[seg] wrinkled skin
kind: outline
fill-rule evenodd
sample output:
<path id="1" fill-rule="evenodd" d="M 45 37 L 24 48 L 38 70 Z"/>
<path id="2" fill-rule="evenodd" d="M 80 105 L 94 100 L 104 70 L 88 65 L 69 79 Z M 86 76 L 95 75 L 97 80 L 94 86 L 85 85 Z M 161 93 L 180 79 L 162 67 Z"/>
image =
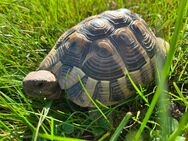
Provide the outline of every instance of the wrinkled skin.
<path id="1" fill-rule="evenodd" d="M 31 72 L 24 78 L 23 83 L 23 87 L 25 92 L 29 97 L 39 99 L 45 99 L 43 98 L 52 99 L 57 99 L 59 98 L 61 93 L 61 89 L 59 85 L 55 76 L 51 72 L 44 70 L 38 70 L 40 71 L 35 71 Z"/>

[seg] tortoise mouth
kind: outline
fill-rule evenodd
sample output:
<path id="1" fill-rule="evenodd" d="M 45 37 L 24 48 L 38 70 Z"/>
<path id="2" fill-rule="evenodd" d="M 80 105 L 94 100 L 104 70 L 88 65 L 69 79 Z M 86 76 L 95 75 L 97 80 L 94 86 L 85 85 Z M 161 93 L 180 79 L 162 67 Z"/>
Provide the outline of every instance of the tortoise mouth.
<path id="1" fill-rule="evenodd" d="M 47 89 L 41 89 L 43 90 L 36 89 L 28 88 L 25 86 L 24 85 L 24 90 L 27 96 L 31 99 L 49 99 L 54 100 L 59 98 L 62 92 L 59 86 L 57 84 L 57 86 L 50 89 L 49 88 Z"/>
<path id="2" fill-rule="evenodd" d="M 27 95 L 30 99 L 34 99 L 38 100 L 45 99 L 54 100 L 60 98 L 61 92 L 57 91 L 51 94 L 45 94 L 47 93 L 44 94 L 41 92 L 42 93 L 38 92 L 40 93 L 34 92 L 30 93 L 26 93 Z"/>

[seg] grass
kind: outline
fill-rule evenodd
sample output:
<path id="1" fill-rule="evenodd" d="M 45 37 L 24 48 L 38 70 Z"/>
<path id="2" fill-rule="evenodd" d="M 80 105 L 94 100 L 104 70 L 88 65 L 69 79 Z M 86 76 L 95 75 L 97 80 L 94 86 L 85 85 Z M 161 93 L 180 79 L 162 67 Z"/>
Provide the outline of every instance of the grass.
<path id="1" fill-rule="evenodd" d="M 177 137 L 185 139 L 188 127 L 187 117 L 188 71 L 187 67 L 188 53 L 188 41 L 187 4 L 186 0 L 157 0 L 152 2 L 137 0 L 133 1 L 117 0 L 36 0 L 26 1 L 22 0 L 1 0 L 0 3 L 0 140 L 84 140 L 108 140 L 112 139 L 123 140 L 133 140 L 133 136 L 137 140 L 173 140 Z M 86 17 L 97 14 L 105 10 L 122 8 L 123 7 L 128 8 L 142 16 L 157 36 L 162 37 L 169 41 L 172 47 L 167 60 L 168 60 L 159 82 L 158 88 L 154 87 L 139 90 L 139 93 L 144 94 L 144 99 L 138 94 L 138 96 L 125 100 L 114 106 L 101 109 L 104 114 L 97 117 L 92 116 L 88 114 L 97 111 L 96 109 L 85 110 L 73 105 L 68 100 L 64 99 L 57 103 L 49 101 L 30 101 L 24 94 L 22 87 L 22 81 L 25 75 L 29 72 L 36 69 L 47 53 L 48 53 L 62 33 L 78 23 Z M 104 117 L 114 115 L 113 126 L 106 121 Z M 123 117 L 129 112 L 133 113 L 131 117 Z M 170 114 L 163 106 L 171 108 Z M 178 7 L 183 13 L 179 15 Z M 167 80 L 166 87 L 163 85 Z M 179 25 L 175 24 L 179 20 Z M 127 124 L 123 129 L 123 124 Z M 159 97 L 160 93 L 164 95 Z M 157 100 L 159 104 L 156 106 Z M 144 101 L 149 101 L 149 104 Z M 186 4 L 180 5 L 184 2 Z"/>

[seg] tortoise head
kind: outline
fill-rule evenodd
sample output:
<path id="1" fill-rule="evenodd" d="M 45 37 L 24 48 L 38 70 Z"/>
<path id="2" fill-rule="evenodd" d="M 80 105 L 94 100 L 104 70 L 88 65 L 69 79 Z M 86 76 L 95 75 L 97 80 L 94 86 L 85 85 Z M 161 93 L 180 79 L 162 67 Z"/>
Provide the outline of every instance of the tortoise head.
<path id="1" fill-rule="evenodd" d="M 35 71 L 31 72 L 24 78 L 23 83 L 23 87 L 25 92 L 29 97 L 37 99 L 45 99 L 43 98 L 52 99 L 57 99 L 59 98 L 61 93 L 61 89 L 56 78 L 54 74 L 49 71 L 43 70 L 38 70 L 40 71 Z"/>

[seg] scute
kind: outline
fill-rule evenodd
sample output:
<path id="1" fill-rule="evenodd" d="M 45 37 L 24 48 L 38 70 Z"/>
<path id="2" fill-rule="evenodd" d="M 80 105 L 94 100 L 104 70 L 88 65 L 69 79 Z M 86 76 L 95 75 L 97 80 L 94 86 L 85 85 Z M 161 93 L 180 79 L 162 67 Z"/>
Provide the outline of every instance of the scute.
<path id="1" fill-rule="evenodd" d="M 145 53 L 144 49 L 142 47 L 135 38 L 133 34 L 129 28 L 127 27 L 125 28 L 120 28 L 115 31 L 110 37 L 111 42 L 115 45 L 114 46 L 118 52 L 125 64 L 125 68 L 126 67 L 128 71 L 133 72 L 131 71 L 135 71 L 139 69 L 145 64 L 146 64 L 146 58 L 145 60 L 146 55 L 144 55 Z"/>
<path id="2" fill-rule="evenodd" d="M 110 23 L 109 21 L 103 18 L 97 17 L 94 18 L 86 22 L 84 22 L 84 23 L 79 30 L 79 32 L 80 32 L 85 35 L 88 39 L 93 40 L 103 38 L 107 36 L 108 35 L 113 32 L 114 28 Z"/>
<path id="3" fill-rule="evenodd" d="M 109 40 L 99 40 L 97 41 L 92 43 L 91 48 L 89 53 L 86 57 L 82 66 L 82 69 L 88 76 L 98 80 L 109 80 L 118 78 L 124 75 L 122 68 L 124 65 L 120 57 Z"/>
<path id="4" fill-rule="evenodd" d="M 132 20 L 128 15 L 123 12 L 119 10 L 120 11 L 106 11 L 101 14 L 103 17 L 107 19 L 117 28 L 125 26 L 128 26 L 132 21 Z"/>
<path id="5" fill-rule="evenodd" d="M 134 35 L 143 48 L 145 49 L 149 57 L 152 58 L 154 56 L 156 44 L 156 39 L 152 32 L 142 23 L 144 22 L 139 21 L 135 21 L 130 27 L 131 29 L 134 34 Z"/>
<path id="6" fill-rule="evenodd" d="M 122 99 L 124 99 L 126 95 L 125 94 L 122 90 L 120 86 L 122 85 L 118 84 L 118 81 L 116 80 L 112 80 L 114 81 L 110 81 L 110 98 L 109 96 L 110 101 L 117 102 Z"/>
<path id="7" fill-rule="evenodd" d="M 86 99 L 85 99 L 83 94 L 84 92 L 84 91 L 80 83 L 78 83 L 74 84 L 70 89 L 69 87 L 66 91 L 68 94 L 68 98 L 72 100 L 74 102 L 79 105 L 81 105 L 81 103 L 84 104 Z M 82 78 L 81 79 L 82 83 L 85 84 L 88 78 L 86 76 Z"/>
<path id="8" fill-rule="evenodd" d="M 62 55 L 61 58 L 60 57 L 62 63 L 65 64 L 72 66 L 74 66 L 81 67 L 82 63 L 89 52 L 89 47 L 88 47 L 90 43 L 87 39 L 86 37 L 79 33 L 75 32 L 76 33 L 71 34 L 68 39 L 67 38 L 65 43 L 64 43 L 62 48 L 59 48 L 59 52 L 63 54 Z"/>

